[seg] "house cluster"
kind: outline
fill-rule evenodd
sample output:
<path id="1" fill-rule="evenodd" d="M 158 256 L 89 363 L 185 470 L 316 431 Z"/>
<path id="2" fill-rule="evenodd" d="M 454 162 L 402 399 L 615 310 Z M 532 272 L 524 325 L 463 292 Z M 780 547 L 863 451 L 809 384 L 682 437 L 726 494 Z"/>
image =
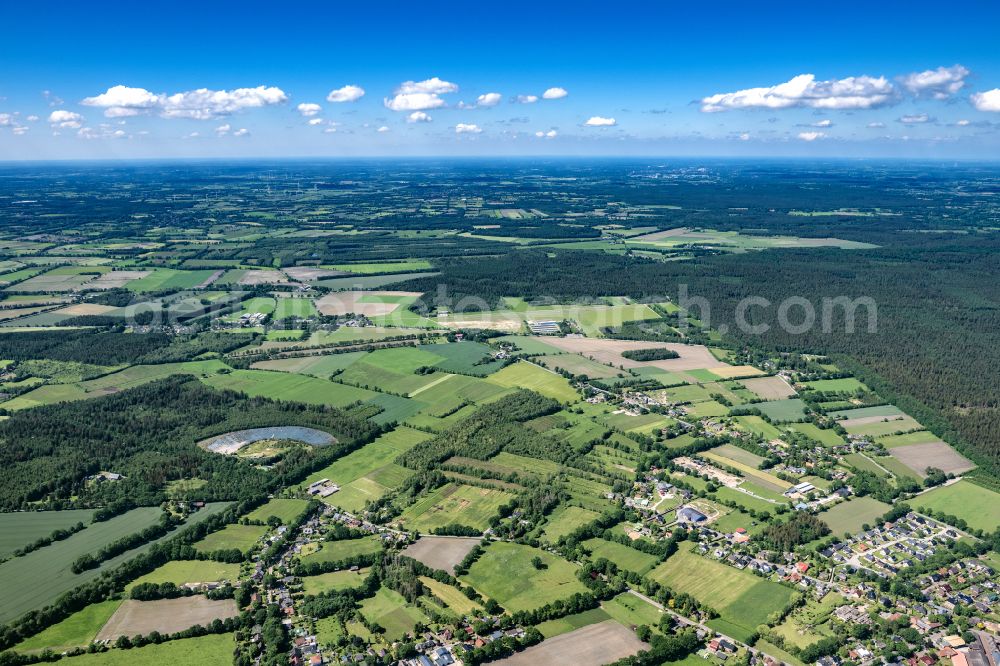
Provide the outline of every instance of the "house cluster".
<path id="1" fill-rule="evenodd" d="M 951 614 L 957 608 L 970 608 L 983 615 L 993 615 L 1000 614 L 1000 579 L 994 569 L 981 560 L 969 559 L 959 561 L 919 578 L 923 593 L 938 610 L 931 611 L 946 615 Z"/>
<path id="2" fill-rule="evenodd" d="M 867 569 L 883 576 L 893 575 L 904 569 L 924 561 L 943 547 L 958 539 L 960 535 L 954 528 L 918 514 L 911 512 L 892 523 L 887 523 L 859 533 L 846 542 L 824 550 L 820 554 L 831 558 L 834 562 Z"/>
<path id="3" fill-rule="evenodd" d="M 254 312 L 252 313 L 244 313 L 240 315 L 238 322 L 241 327 L 250 327 L 262 325 L 267 321 L 268 316 L 266 313 L 258 312 Z"/>

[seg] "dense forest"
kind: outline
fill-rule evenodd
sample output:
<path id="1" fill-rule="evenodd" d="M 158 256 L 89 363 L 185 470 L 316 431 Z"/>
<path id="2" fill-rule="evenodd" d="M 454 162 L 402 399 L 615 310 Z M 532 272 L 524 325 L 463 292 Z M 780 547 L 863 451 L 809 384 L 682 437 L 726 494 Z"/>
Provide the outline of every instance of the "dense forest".
<path id="1" fill-rule="evenodd" d="M 21 509 L 26 503 L 48 498 L 65 500 L 81 495 L 80 503 L 104 503 L 124 498 L 137 505 L 161 502 L 164 484 L 172 480 L 194 477 L 210 481 L 198 492 L 204 499 L 235 499 L 262 488 L 269 473 L 237 458 L 203 451 L 195 443 L 208 436 L 251 427 L 301 425 L 325 430 L 336 437 L 340 446 L 330 446 L 342 455 L 346 446 L 367 442 L 381 430 L 367 419 L 376 408 L 344 410 L 246 397 L 234 392 L 213 390 L 185 376 L 177 376 L 112 395 L 81 402 L 61 403 L 15 413 L 0 425 L 0 508 Z M 85 478 L 102 470 L 124 474 L 123 480 L 88 485 Z M 324 450 L 303 448 L 292 450 L 295 457 L 327 454 Z"/>

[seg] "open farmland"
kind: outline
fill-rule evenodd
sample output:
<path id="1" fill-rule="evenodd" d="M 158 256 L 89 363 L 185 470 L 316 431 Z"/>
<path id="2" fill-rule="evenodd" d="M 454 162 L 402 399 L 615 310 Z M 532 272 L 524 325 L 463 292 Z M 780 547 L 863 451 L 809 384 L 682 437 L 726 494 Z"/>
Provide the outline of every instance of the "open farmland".
<path id="1" fill-rule="evenodd" d="M 397 291 L 343 291 L 329 294 L 318 300 L 316 306 L 321 313 L 327 315 L 342 315 L 351 314 L 362 315 L 370 317 L 390 315 L 402 305 L 421 295 L 420 293 Z"/>
<path id="2" fill-rule="evenodd" d="M 575 593 L 587 590 L 577 579 L 575 566 L 543 550 L 512 543 L 494 542 L 487 547 L 485 552 L 462 579 L 487 597 L 495 599 L 505 608 L 511 611 L 534 609 L 558 599 L 564 599 Z M 532 557 L 539 557 L 546 566 L 542 569 L 536 569 L 531 563 Z"/>
<path id="3" fill-rule="evenodd" d="M 125 650 L 112 650 L 68 658 L 64 663 L 69 666 L 141 666 L 163 664 L 174 666 L 224 666 L 232 663 L 232 655 L 235 645 L 233 633 L 197 637 L 171 641 Z"/>
<path id="4" fill-rule="evenodd" d="M 897 446 L 890 449 L 891 455 L 921 477 L 925 476 L 927 468 L 939 469 L 948 474 L 959 474 L 973 469 L 975 465 L 947 444 L 941 441 Z"/>
<path id="5" fill-rule="evenodd" d="M 403 512 L 398 521 L 405 529 L 427 532 L 453 524 L 459 524 L 482 530 L 486 529 L 492 516 L 496 515 L 500 506 L 509 502 L 514 496 L 501 490 L 449 483 L 417 501 Z"/>
<path id="6" fill-rule="evenodd" d="M 173 560 L 167 562 L 151 572 L 136 579 L 127 585 L 127 590 L 140 584 L 147 583 L 161 584 L 169 582 L 179 586 L 196 583 L 228 581 L 234 583 L 240 579 L 240 564 L 219 562 L 208 560 Z"/>
<path id="7" fill-rule="evenodd" d="M 308 500 L 287 498 L 275 498 L 246 515 L 249 520 L 267 522 L 269 518 L 273 517 L 279 519 L 281 523 L 287 525 L 292 523 L 306 508 L 308 504 Z"/>
<path id="8" fill-rule="evenodd" d="M 40 538 L 48 536 L 56 529 L 67 529 L 82 521 L 86 526 L 90 521 L 93 511 L 84 509 L 79 510 L 23 512 L 11 513 L 0 513 L 0 558 L 9 556 L 16 550 L 30 544 Z"/>
<path id="9" fill-rule="evenodd" d="M 532 666 L 536 664 L 544 664 L 554 666 L 599 666 L 613 662 L 646 649 L 647 645 L 638 639 L 634 633 L 614 620 L 607 620 L 550 638 L 515 655 L 495 662 L 502 666 Z"/>
<path id="10" fill-rule="evenodd" d="M 427 624 L 429 621 L 425 614 L 415 605 L 408 603 L 399 593 L 384 587 L 380 587 L 374 596 L 361 601 L 361 613 L 371 622 L 381 627 L 385 630 L 384 634 L 387 640 L 396 641 L 413 632 L 414 628 L 418 623 Z"/>
<path id="11" fill-rule="evenodd" d="M 225 619 L 239 615 L 235 601 L 231 599 L 211 600 L 201 595 L 192 596 L 152 601 L 140 601 L 129 599 L 123 602 L 96 636 L 99 641 L 112 641 L 121 636 L 147 635 L 155 630 L 163 634 L 171 634 L 196 625 L 208 626 L 216 619 Z"/>
<path id="12" fill-rule="evenodd" d="M 566 379 L 552 371 L 540 367 L 531 363 L 521 361 L 507 367 L 492 375 L 488 380 L 501 386 L 527 388 L 562 402 L 572 402 L 578 399 L 578 395 Z"/>
<path id="13" fill-rule="evenodd" d="M 61 594 L 100 574 L 100 569 L 94 569 L 75 575 L 71 570 L 72 563 L 81 555 L 91 553 L 116 540 L 152 525 L 160 518 L 161 510 L 157 507 L 145 507 L 133 510 L 104 522 L 94 524 L 68 538 L 19 558 L 15 558 L 0 564 L 0 586 L 4 591 L 4 601 L 0 608 L 0 622 L 7 622 L 30 610 L 39 608 L 53 601 Z"/>
<path id="14" fill-rule="evenodd" d="M 261 538 L 268 531 L 267 526 L 230 524 L 220 530 L 213 532 L 194 544 L 195 549 L 203 553 L 209 553 L 217 551 L 234 549 L 244 553 L 248 552 Z"/>
<path id="15" fill-rule="evenodd" d="M 830 528 L 832 534 L 839 536 L 860 532 L 864 524 L 872 525 L 876 524 L 879 518 L 890 510 L 891 506 L 869 497 L 856 497 L 845 502 L 841 502 L 826 511 L 819 514 L 820 519 L 824 521 Z"/>
<path id="16" fill-rule="evenodd" d="M 718 611 L 721 617 L 709 622 L 710 626 L 739 639 L 751 635 L 759 624 L 765 623 L 770 614 L 781 610 L 792 599 L 793 591 L 776 583 L 763 580 L 752 574 L 693 553 L 682 546 L 673 556 L 650 572 L 650 577 L 678 592 L 685 592 Z"/>
<path id="17" fill-rule="evenodd" d="M 910 505 L 921 510 L 927 509 L 961 518 L 971 527 L 989 532 L 1000 528 L 1000 494 L 965 480 L 950 485 L 936 488 L 911 499 Z"/>
<path id="18" fill-rule="evenodd" d="M 308 595 L 315 595 L 330 592 L 357 588 L 361 586 L 369 572 L 365 569 L 356 571 L 344 570 L 325 573 L 313 576 L 302 577 L 303 591 Z"/>
<path id="19" fill-rule="evenodd" d="M 47 628 L 14 646 L 15 651 L 23 653 L 38 652 L 47 649 L 58 652 L 76 647 L 85 647 L 95 640 L 98 633 L 123 602 L 119 598 L 89 605 L 57 623 Z"/>
<path id="20" fill-rule="evenodd" d="M 404 550 L 404 554 L 432 568 L 442 570 L 454 575 L 454 567 L 482 540 L 477 537 L 457 537 L 424 535 Z"/>

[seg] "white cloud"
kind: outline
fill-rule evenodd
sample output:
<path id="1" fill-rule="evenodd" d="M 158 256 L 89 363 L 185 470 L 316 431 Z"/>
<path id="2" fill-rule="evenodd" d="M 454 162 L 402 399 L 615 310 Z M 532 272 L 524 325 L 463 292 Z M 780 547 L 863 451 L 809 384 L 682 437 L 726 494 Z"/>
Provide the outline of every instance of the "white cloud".
<path id="1" fill-rule="evenodd" d="M 492 107 L 497 105 L 501 101 L 502 97 L 499 93 L 491 92 L 492 93 L 487 93 L 477 96 L 476 105 L 480 107 Z"/>
<path id="2" fill-rule="evenodd" d="M 327 127 L 329 128 L 324 128 L 324 133 L 336 133 L 337 129 L 334 127 Z"/>
<path id="3" fill-rule="evenodd" d="M 309 117 L 318 115 L 321 112 L 322 108 L 319 104 L 313 103 L 299 103 L 296 108 L 303 117 Z"/>
<path id="4" fill-rule="evenodd" d="M 568 94 L 568 91 L 563 88 L 559 87 L 551 87 L 544 91 L 542 98 L 548 100 L 565 98 Z"/>
<path id="5" fill-rule="evenodd" d="M 739 134 L 737 138 L 741 141 L 749 141 L 751 137 L 749 133 L 744 132 L 744 133 Z"/>
<path id="6" fill-rule="evenodd" d="M 27 116 L 26 120 L 30 122 L 36 122 L 39 120 L 39 116 L 33 114 L 28 116 Z"/>
<path id="7" fill-rule="evenodd" d="M 873 121 L 875 122 L 869 122 L 867 125 L 868 128 L 884 128 L 886 127 L 885 123 L 877 121 Z"/>
<path id="8" fill-rule="evenodd" d="M 12 133 L 15 135 L 22 135 L 29 131 L 29 127 L 25 126 L 14 126 L 12 129 Z"/>
<path id="9" fill-rule="evenodd" d="M 390 131 L 390 127 L 382 125 L 384 126 L 380 126 L 377 130 L 377 132 L 381 133 L 385 133 Z"/>
<path id="10" fill-rule="evenodd" d="M 222 136 L 228 134 L 231 130 L 231 125 L 227 123 L 214 128 L 217 135 Z"/>
<path id="11" fill-rule="evenodd" d="M 394 93 L 396 94 L 443 94 L 457 92 L 459 88 L 456 84 L 441 79 L 436 76 L 419 82 L 411 81 L 407 81 L 401 84 Z"/>
<path id="12" fill-rule="evenodd" d="M 970 100 L 976 110 L 987 112 L 1000 112 L 1000 88 L 996 88 L 991 90 L 970 95 Z"/>
<path id="13" fill-rule="evenodd" d="M 779 109 L 797 107 L 828 109 L 865 109 L 887 104 L 895 98 L 895 88 L 885 77 L 876 78 L 867 76 L 851 77 L 839 80 L 816 81 L 814 74 L 802 74 L 776 86 L 752 88 L 729 93 L 714 94 L 701 100 L 701 111 L 706 112 L 717 112 L 734 109 L 759 108 Z"/>
<path id="14" fill-rule="evenodd" d="M 797 135 L 799 139 L 808 142 L 810 142 L 826 137 L 826 133 L 815 131 L 808 131 L 806 132 L 802 132 Z"/>
<path id="15" fill-rule="evenodd" d="M 245 128 L 241 128 L 237 130 L 233 133 L 233 137 L 238 137 L 249 136 L 250 134 L 249 130 Z"/>
<path id="16" fill-rule="evenodd" d="M 190 133 L 184 138 L 196 138 L 200 137 L 200 133 L 196 131 L 194 131 Z"/>
<path id="17" fill-rule="evenodd" d="M 15 124 L 15 118 L 12 114 L 6 113 L 0 113 L 0 126 L 10 126 Z"/>
<path id="18" fill-rule="evenodd" d="M 408 81 L 401 84 L 395 91 L 393 98 L 384 98 L 384 105 L 394 111 L 415 111 L 439 108 L 446 104 L 445 100 L 441 99 L 439 95 L 455 92 L 459 89 L 456 84 L 434 77 L 420 82 Z"/>
<path id="19" fill-rule="evenodd" d="M 956 126 L 963 127 L 970 125 L 972 123 L 968 120 L 966 119 L 962 119 L 955 122 Z"/>
<path id="20" fill-rule="evenodd" d="M 212 90 L 205 88 L 172 94 L 153 93 L 145 89 L 119 85 L 109 88 L 105 93 L 82 100 L 81 104 L 103 108 L 107 117 L 133 116 L 146 112 L 157 112 L 165 118 L 185 118 L 208 120 L 229 115 L 243 109 L 264 107 L 285 102 L 289 97 L 280 88 L 261 86 L 253 88 L 242 88 L 231 90 Z"/>
<path id="21" fill-rule="evenodd" d="M 557 136 L 557 131 L 553 129 L 548 131 L 539 131 L 535 132 L 535 136 L 539 138 L 547 138 L 551 139 Z"/>
<path id="22" fill-rule="evenodd" d="M 536 103 L 540 98 L 536 95 L 518 95 L 515 99 L 516 103 L 527 104 L 531 104 Z"/>
<path id="23" fill-rule="evenodd" d="M 585 122 L 585 126 L 598 127 L 608 127 L 617 125 L 615 118 L 611 118 L 598 116 L 593 116 Z"/>
<path id="24" fill-rule="evenodd" d="M 64 110 L 57 110 L 50 113 L 48 121 L 53 127 L 78 129 L 82 127 L 83 116 L 77 113 Z"/>
<path id="25" fill-rule="evenodd" d="M 812 124 L 813 127 L 823 128 L 827 128 L 833 125 L 832 121 L 829 119 L 824 119 Z"/>
<path id="26" fill-rule="evenodd" d="M 321 118 L 312 118 L 307 121 L 309 126 L 313 126 L 320 125 L 324 123 L 324 120 Z"/>
<path id="27" fill-rule="evenodd" d="M 912 114 L 902 116 L 897 120 L 898 122 L 909 125 L 927 123 L 930 119 L 927 114 Z"/>
<path id="28" fill-rule="evenodd" d="M 899 78 L 900 83 L 907 91 L 916 96 L 923 97 L 929 97 L 940 100 L 947 99 L 961 90 L 965 84 L 965 80 L 971 72 L 963 66 L 957 64 L 951 67 L 938 67 L 937 69 L 911 73 Z"/>
<path id="29" fill-rule="evenodd" d="M 432 117 L 426 113 L 422 111 L 415 111 L 407 116 L 407 122 L 412 123 L 424 123 L 432 121 Z"/>
<path id="30" fill-rule="evenodd" d="M 365 95 L 365 91 L 362 87 L 355 85 L 345 85 L 344 87 L 333 90 L 327 95 L 327 101 L 335 103 L 339 103 L 352 102 L 356 101 Z"/>
<path id="31" fill-rule="evenodd" d="M 470 124 L 458 123 L 455 127 L 455 132 L 458 134 L 469 133 L 474 134 L 478 134 L 482 132 L 482 130 L 478 125 L 474 124 Z"/>

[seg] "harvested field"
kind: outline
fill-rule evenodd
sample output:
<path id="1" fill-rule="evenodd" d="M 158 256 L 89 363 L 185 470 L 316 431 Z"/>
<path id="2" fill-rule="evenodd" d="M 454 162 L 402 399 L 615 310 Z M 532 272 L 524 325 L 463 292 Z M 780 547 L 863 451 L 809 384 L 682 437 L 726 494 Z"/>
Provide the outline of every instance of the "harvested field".
<path id="1" fill-rule="evenodd" d="M 511 318 L 479 319 L 464 319 L 459 321 L 444 319 L 439 319 L 437 323 L 448 328 L 465 329 L 490 329 L 505 332 L 516 333 L 522 329 L 522 320 L 511 314 Z"/>
<path id="2" fill-rule="evenodd" d="M 117 307 L 93 303 L 78 303 L 60 309 L 53 312 L 55 314 L 70 316 L 93 315 L 102 315 L 119 309 Z"/>
<path id="3" fill-rule="evenodd" d="M 154 631 L 166 634 L 178 632 L 198 624 L 206 626 L 216 619 L 224 619 L 237 616 L 238 610 L 235 601 L 231 599 L 212 600 L 200 595 L 195 596 L 149 601 L 126 600 L 98 633 L 96 640 L 114 641 L 119 636 L 147 635 Z"/>
<path id="4" fill-rule="evenodd" d="M 318 300 L 316 306 L 323 315 L 342 315 L 350 313 L 365 315 L 369 317 L 389 315 L 400 307 L 402 300 L 419 297 L 420 293 L 400 291 L 344 291 L 332 293 Z"/>
<path id="5" fill-rule="evenodd" d="M 718 362 L 706 347 L 699 345 L 689 345 L 673 343 L 656 343 L 636 341 L 584 338 L 582 337 L 546 338 L 545 343 L 564 351 L 578 354 L 604 364 L 620 367 L 631 368 L 654 367 L 669 371 L 680 371 L 720 367 Z M 646 362 L 630 360 L 621 355 L 622 351 L 651 348 L 668 348 L 678 353 L 680 358 Z"/>
<path id="6" fill-rule="evenodd" d="M 112 271 L 101 275 L 84 286 L 88 290 L 106 290 L 123 287 L 129 282 L 145 277 L 151 273 L 151 271 L 140 270 L 138 271 Z"/>
<path id="7" fill-rule="evenodd" d="M 343 271 L 312 267 L 291 267 L 283 270 L 292 279 L 298 281 L 305 282 L 335 277 L 347 275 L 350 274 Z"/>
<path id="8" fill-rule="evenodd" d="M 940 469 L 947 474 L 959 474 L 974 468 L 976 466 L 943 441 L 899 446 L 890 449 L 891 455 L 922 477 L 926 475 L 926 468 L 931 467 Z"/>
<path id="9" fill-rule="evenodd" d="M 769 376 L 744 380 L 741 383 L 748 389 L 764 400 L 778 400 L 788 398 L 795 395 L 795 391 L 781 377 L 775 376 Z"/>
<path id="10" fill-rule="evenodd" d="M 416 560 L 431 568 L 445 571 L 454 575 L 454 568 L 482 539 L 474 537 L 424 536 L 404 550 L 403 554 Z"/>
<path id="11" fill-rule="evenodd" d="M 745 365 L 733 366 L 725 365 L 707 368 L 711 373 L 724 379 L 733 379 L 747 377 L 754 377 L 765 373 L 759 369 L 749 365 Z"/>
<path id="12" fill-rule="evenodd" d="M 283 272 L 275 270 L 246 270 L 238 281 L 238 284 L 248 286 L 267 284 L 273 284 L 286 283 L 290 280 Z"/>
<path id="13" fill-rule="evenodd" d="M 549 666 L 599 666 L 616 661 L 650 647 L 638 639 L 634 633 L 614 620 L 599 622 L 546 640 L 519 653 L 494 663 L 504 666 L 531 666 L 537 664 L 545 664 Z"/>

